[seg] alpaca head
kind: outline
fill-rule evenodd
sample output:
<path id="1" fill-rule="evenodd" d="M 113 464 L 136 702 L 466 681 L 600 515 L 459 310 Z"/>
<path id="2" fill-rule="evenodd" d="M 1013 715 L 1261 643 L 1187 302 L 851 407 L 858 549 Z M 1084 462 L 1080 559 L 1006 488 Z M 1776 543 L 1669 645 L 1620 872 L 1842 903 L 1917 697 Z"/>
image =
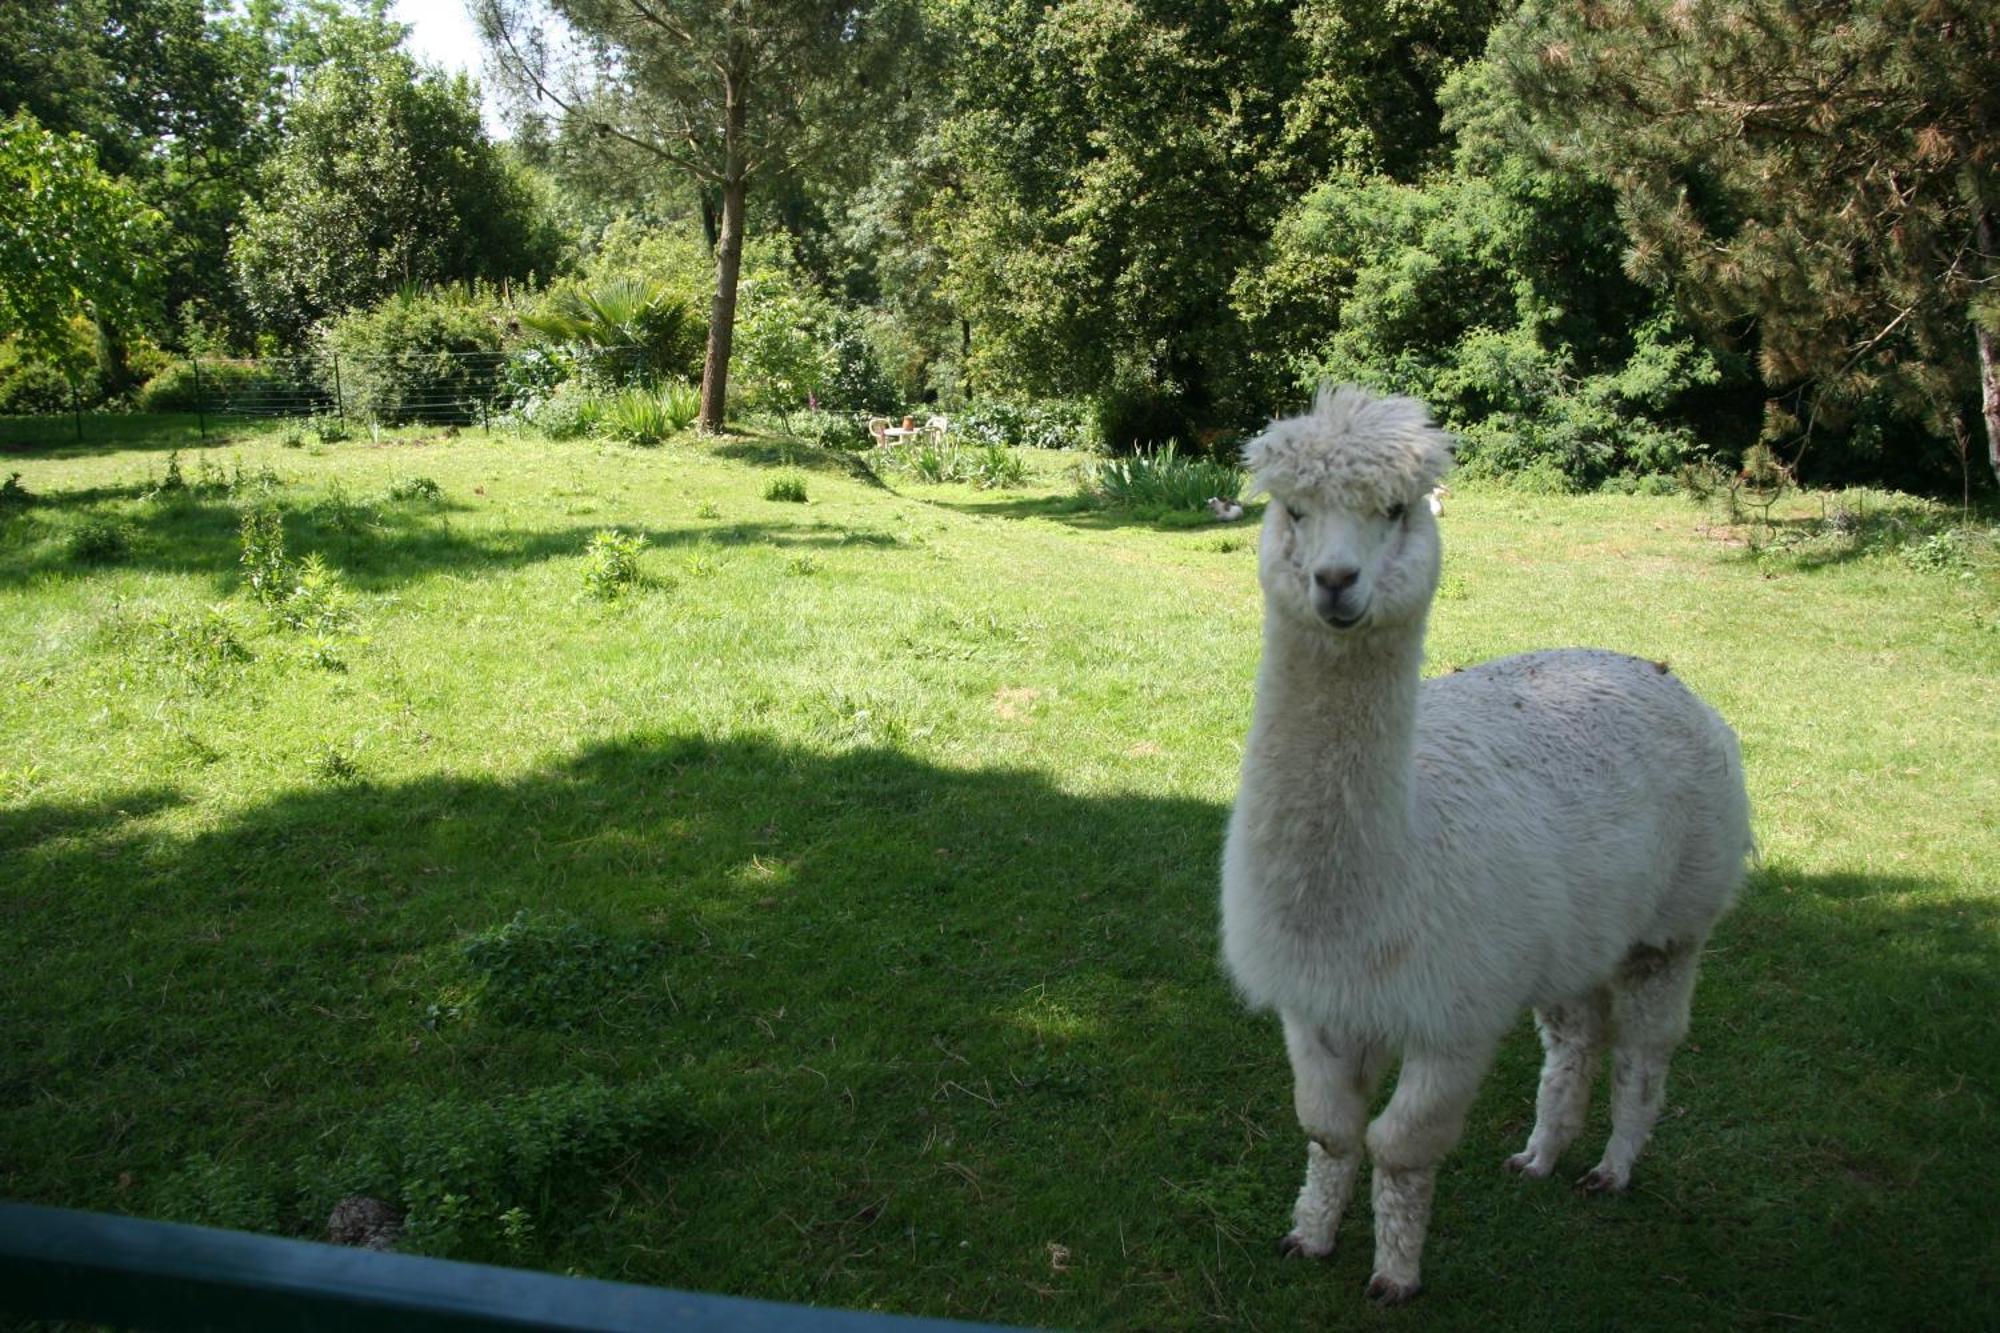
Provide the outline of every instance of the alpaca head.
<path id="1" fill-rule="evenodd" d="M 1270 493 L 1260 552 L 1260 574 L 1269 610 L 1333 636 L 1352 637 L 1405 626 L 1422 619 L 1439 577 L 1440 550 L 1436 519 L 1425 498 L 1451 465 L 1450 437 L 1432 423 L 1427 409 L 1413 398 L 1375 395 L 1356 386 L 1322 387 L 1308 413 L 1276 422 L 1246 446 L 1245 459 L 1258 487 Z"/>

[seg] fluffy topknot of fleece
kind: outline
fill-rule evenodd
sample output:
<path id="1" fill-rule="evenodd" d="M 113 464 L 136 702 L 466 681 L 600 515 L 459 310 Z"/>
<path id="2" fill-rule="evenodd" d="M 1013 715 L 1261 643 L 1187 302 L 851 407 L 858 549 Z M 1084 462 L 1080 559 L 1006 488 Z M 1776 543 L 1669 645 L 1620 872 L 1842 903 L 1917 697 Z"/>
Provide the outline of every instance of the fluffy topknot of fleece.
<path id="1" fill-rule="evenodd" d="M 1355 385 L 1322 385 L 1309 412 L 1274 422 L 1245 447 L 1244 458 L 1259 488 L 1287 497 L 1314 496 L 1326 503 L 1361 509 L 1388 510 L 1392 505 L 1413 503 L 1432 489 L 1452 464 L 1451 437 L 1433 423 L 1425 405 L 1410 397 L 1378 395 Z"/>

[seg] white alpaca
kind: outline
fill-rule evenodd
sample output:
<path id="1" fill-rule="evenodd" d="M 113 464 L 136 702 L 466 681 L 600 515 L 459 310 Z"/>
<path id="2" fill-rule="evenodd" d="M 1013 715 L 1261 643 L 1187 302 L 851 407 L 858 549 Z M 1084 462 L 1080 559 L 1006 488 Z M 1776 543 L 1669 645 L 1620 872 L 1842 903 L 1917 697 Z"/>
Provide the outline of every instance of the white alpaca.
<path id="1" fill-rule="evenodd" d="M 1533 1006 L 1545 1052 L 1533 1134 L 1508 1167 L 1545 1177 L 1581 1129 L 1601 1047 L 1612 1046 L 1612 1133 L 1600 1163 L 1578 1183 L 1591 1190 L 1622 1190 L 1660 1111 L 1669 1056 L 1685 1033 L 1700 949 L 1737 890 L 1752 837 L 1738 747 L 1730 727 L 1659 664 L 1602 651 L 1568 650 L 1513 656 L 1420 684 L 1421 642 L 1441 563 L 1437 522 L 1425 499 L 1449 465 L 1449 442 L 1418 402 L 1345 387 L 1321 392 L 1311 413 L 1275 423 L 1245 450 L 1257 484 L 1271 494 L 1259 555 L 1267 611 L 1254 717 L 1223 859 L 1222 930 L 1225 962 L 1247 1001 L 1281 1016 L 1309 1158 L 1285 1252 L 1317 1257 L 1329 1253 L 1365 1148 L 1373 1164 L 1376 1253 L 1368 1296 L 1392 1304 L 1416 1294 L 1436 1166 L 1453 1144 L 1499 1040 L 1524 1006 Z M 1402 1057 L 1395 1093 L 1371 1124 L 1369 1102 L 1392 1055 Z"/>

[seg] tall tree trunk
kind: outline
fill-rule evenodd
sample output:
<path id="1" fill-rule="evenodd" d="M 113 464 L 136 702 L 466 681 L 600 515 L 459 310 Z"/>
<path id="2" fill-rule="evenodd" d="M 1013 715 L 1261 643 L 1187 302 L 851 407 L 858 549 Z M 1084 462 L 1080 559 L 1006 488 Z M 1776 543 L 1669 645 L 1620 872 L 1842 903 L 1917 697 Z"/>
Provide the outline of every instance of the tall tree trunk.
<path id="1" fill-rule="evenodd" d="M 1996 349 L 1996 336 L 1983 324 L 1975 322 L 1975 334 L 1980 370 L 1982 410 L 1987 434 L 1989 463 L 1996 480 L 2000 482 L 2000 350 Z M 2000 250 L 1996 250 L 1994 230 L 1990 215 L 1982 205 L 1977 220 L 1977 239 L 1987 275 L 2000 271 Z"/>
<path id="2" fill-rule="evenodd" d="M 702 384 L 698 429 L 705 434 L 720 433 L 724 428 L 728 372 L 744 236 L 747 181 L 743 150 L 745 111 L 743 103 L 744 81 L 733 77 L 725 82 L 725 171 L 721 188 L 722 222 L 715 249 L 716 285 L 712 300 Z"/>

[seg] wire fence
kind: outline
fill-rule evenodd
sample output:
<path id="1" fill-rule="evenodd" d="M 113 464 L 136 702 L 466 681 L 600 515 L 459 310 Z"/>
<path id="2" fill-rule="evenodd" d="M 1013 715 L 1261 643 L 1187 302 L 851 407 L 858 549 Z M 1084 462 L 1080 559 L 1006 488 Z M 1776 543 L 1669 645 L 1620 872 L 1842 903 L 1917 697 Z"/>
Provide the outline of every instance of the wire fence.
<path id="1" fill-rule="evenodd" d="M 647 382 L 651 378 L 644 348 L 630 346 L 463 351 L 433 350 L 366 355 L 322 351 L 300 355 L 246 358 L 198 356 L 170 363 L 135 395 L 134 413 L 85 412 L 80 397 L 72 395 L 70 411 L 14 419 L 17 429 L 0 430 L 0 437 L 52 441 L 64 416 L 76 443 L 130 436 L 132 427 L 112 424 L 122 416 L 192 415 L 201 438 L 229 423 L 331 417 L 344 423 L 392 425 L 427 423 L 485 427 L 575 377 L 597 391 Z"/>

